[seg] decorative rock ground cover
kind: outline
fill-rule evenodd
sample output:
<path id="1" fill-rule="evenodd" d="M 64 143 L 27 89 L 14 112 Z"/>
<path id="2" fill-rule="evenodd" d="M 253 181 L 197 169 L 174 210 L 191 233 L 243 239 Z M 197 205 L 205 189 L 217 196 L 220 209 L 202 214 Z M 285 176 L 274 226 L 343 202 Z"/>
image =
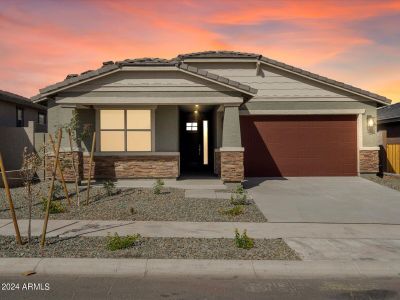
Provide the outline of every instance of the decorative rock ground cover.
<path id="1" fill-rule="evenodd" d="M 15 243 L 15 238 L 10 236 L 0 238 L 0 257 L 69 257 L 80 258 L 84 257 L 93 258 L 146 258 L 169 259 L 242 259 L 265 260 L 300 260 L 299 256 L 281 239 L 254 239 L 254 248 L 248 250 L 236 248 L 234 239 L 226 239 L 222 238 L 216 239 L 188 238 L 142 238 L 140 242 L 135 246 L 125 249 L 113 251 L 107 250 L 106 246 L 107 242 L 107 237 L 86 237 L 62 238 L 56 237 L 48 238 L 46 246 L 42 251 L 38 245 L 39 239 L 35 238 L 30 245 L 26 244 L 20 246 Z"/>
<path id="2" fill-rule="evenodd" d="M 91 201 L 88 206 L 84 205 L 86 192 L 82 190 L 81 197 L 81 206 L 77 208 L 75 196 L 72 197 L 73 203 L 71 207 L 68 206 L 65 199 L 61 200 L 65 208 L 65 212 L 56 214 L 51 214 L 49 219 L 59 219 L 70 220 L 74 219 L 101 220 L 173 221 L 212 222 L 266 222 L 265 217 L 254 203 L 243 206 L 243 212 L 238 215 L 231 215 L 223 213 L 233 207 L 228 199 L 207 199 L 185 198 L 184 194 L 184 190 L 176 189 L 164 188 L 160 195 L 153 194 L 152 189 L 144 188 L 131 188 L 119 189 L 117 193 L 111 196 L 107 196 L 103 188 L 93 187 L 91 190 Z M 20 220 L 28 218 L 28 202 L 25 197 L 24 188 L 13 188 L 12 194 L 17 216 Z M 44 213 L 43 210 L 42 198 L 46 196 L 48 187 L 48 183 L 38 183 L 34 188 L 36 195 L 34 199 L 33 214 L 34 219 L 43 218 Z M 10 218 L 8 203 L 5 198 L 4 189 L 0 189 L 0 218 Z M 71 194 L 75 190 L 71 184 L 67 186 Z M 63 195 L 61 190 L 60 195 Z"/>
<path id="3" fill-rule="evenodd" d="M 363 174 L 362 177 L 369 180 L 377 183 L 390 188 L 400 191 L 400 176 L 391 176 L 387 175 L 383 176 L 378 176 L 374 174 Z"/>

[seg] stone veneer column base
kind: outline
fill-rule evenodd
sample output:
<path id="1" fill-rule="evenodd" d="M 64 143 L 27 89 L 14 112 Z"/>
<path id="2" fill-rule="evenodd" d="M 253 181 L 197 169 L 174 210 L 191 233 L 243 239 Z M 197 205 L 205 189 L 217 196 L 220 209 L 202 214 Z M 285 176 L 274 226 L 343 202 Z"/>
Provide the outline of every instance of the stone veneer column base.
<path id="1" fill-rule="evenodd" d="M 103 179 L 111 179 L 150 178 L 177 178 L 179 175 L 179 155 L 163 156 L 122 156 L 105 156 L 95 156 L 94 159 L 92 169 L 92 178 Z M 88 176 L 90 157 L 86 155 L 83 159 L 83 171 L 85 180 Z"/>
<path id="2" fill-rule="evenodd" d="M 221 171 L 221 154 L 219 150 L 220 149 L 215 149 L 214 152 L 214 174 L 219 175 L 220 175 Z"/>
<path id="3" fill-rule="evenodd" d="M 379 150 L 360 150 L 359 153 L 359 167 L 360 173 L 377 173 L 379 170 Z"/>
<path id="4" fill-rule="evenodd" d="M 75 180 L 73 168 L 72 163 L 72 155 L 74 155 L 75 165 L 79 177 L 79 181 L 83 179 L 83 157 L 82 152 L 78 151 L 74 151 L 71 156 L 71 152 L 60 152 L 59 155 L 65 181 L 70 182 L 74 182 Z M 54 164 L 54 158 L 55 158 L 54 154 L 46 155 L 45 162 L 45 173 L 46 178 L 50 178 Z M 60 179 L 57 170 L 57 179 Z"/>
<path id="5" fill-rule="evenodd" d="M 244 172 L 243 155 L 243 151 L 228 151 L 220 150 L 220 161 L 221 179 L 225 182 L 242 182 L 244 179 Z"/>

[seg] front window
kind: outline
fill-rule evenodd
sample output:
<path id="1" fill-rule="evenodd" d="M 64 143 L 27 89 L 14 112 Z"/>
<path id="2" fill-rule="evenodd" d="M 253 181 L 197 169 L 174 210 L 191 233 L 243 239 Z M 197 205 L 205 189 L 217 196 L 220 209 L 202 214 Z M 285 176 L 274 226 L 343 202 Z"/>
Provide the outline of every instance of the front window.
<path id="1" fill-rule="evenodd" d="M 16 119 L 16 126 L 19 127 L 23 127 L 24 125 L 24 112 L 22 108 L 17 108 Z"/>
<path id="2" fill-rule="evenodd" d="M 151 142 L 152 138 L 151 134 L 151 110 L 100 110 L 100 151 L 151 151 Z"/>
<path id="3" fill-rule="evenodd" d="M 38 124 L 43 125 L 47 124 L 46 123 L 46 115 L 43 113 L 38 113 Z"/>

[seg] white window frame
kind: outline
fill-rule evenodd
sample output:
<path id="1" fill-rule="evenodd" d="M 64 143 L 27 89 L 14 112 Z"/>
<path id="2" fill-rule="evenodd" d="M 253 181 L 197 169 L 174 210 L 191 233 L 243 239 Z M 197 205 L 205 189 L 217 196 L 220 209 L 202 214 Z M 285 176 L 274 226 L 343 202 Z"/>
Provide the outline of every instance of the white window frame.
<path id="1" fill-rule="evenodd" d="M 142 153 L 140 152 L 147 153 L 154 152 L 155 150 L 155 107 L 108 107 L 96 107 L 96 140 L 98 141 L 96 144 L 96 152 L 103 153 L 108 153 L 112 154 L 114 153 L 118 154 L 135 153 Z M 124 145 L 125 151 L 101 151 L 101 139 L 100 116 L 100 110 L 124 110 L 124 129 L 117 129 L 103 130 L 106 131 L 124 131 Z M 127 131 L 151 131 L 151 151 L 127 151 Z M 150 130 L 142 129 L 127 129 L 127 110 L 150 110 L 151 126 Z"/>

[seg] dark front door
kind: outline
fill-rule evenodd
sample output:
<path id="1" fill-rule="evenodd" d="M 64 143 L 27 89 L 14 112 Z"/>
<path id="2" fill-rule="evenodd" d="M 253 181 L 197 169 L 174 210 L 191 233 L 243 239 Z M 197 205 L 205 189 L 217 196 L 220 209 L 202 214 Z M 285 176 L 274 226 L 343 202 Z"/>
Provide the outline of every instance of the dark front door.
<path id="1" fill-rule="evenodd" d="M 199 112 L 197 113 L 185 111 L 181 111 L 180 116 L 180 144 L 181 166 L 181 171 L 184 173 L 193 173 L 210 171 L 213 164 L 212 148 L 211 123 L 210 124 L 211 118 L 210 113 L 204 112 Z"/>

